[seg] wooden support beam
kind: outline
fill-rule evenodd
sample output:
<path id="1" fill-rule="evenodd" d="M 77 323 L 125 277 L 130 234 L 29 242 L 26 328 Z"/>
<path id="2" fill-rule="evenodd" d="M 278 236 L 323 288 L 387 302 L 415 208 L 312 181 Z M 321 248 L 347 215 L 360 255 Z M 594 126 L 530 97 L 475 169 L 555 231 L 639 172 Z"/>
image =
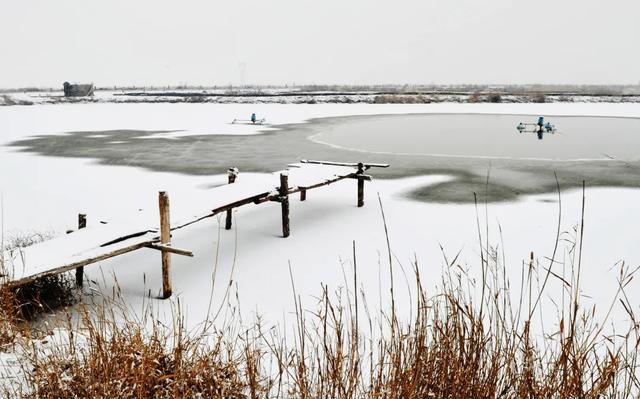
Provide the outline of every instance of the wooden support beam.
<path id="1" fill-rule="evenodd" d="M 353 178 L 355 179 L 360 178 L 355 174 L 350 174 L 352 175 L 339 176 L 314 185 L 304 187 L 300 186 L 289 189 L 288 193 L 289 195 L 304 191 L 309 191 L 309 190 L 321 187 L 332 184 L 338 181 L 348 178 Z M 253 203 L 257 205 L 266 202 L 282 202 L 282 197 L 279 191 L 276 193 L 267 193 L 264 197 L 254 200 Z M 366 175 L 363 175 L 365 180 L 367 180 Z M 306 193 L 305 198 L 306 200 Z"/>
<path id="2" fill-rule="evenodd" d="M 304 189 L 300 189 L 300 201 L 305 201 L 306 199 L 306 191 L 308 190 Z"/>
<path id="3" fill-rule="evenodd" d="M 81 267 L 79 267 L 75 270 L 76 284 L 77 287 L 81 287 L 83 286 L 83 282 L 84 268 L 82 265 Z M 87 220 L 87 215 L 85 214 L 78 214 L 78 228 L 79 230 L 85 228 L 86 228 Z"/>
<path id="4" fill-rule="evenodd" d="M 307 191 L 317 188 L 332 184 L 344 179 L 351 178 L 357 178 L 355 174 L 348 174 L 350 175 L 336 176 L 333 178 L 324 181 L 316 184 L 305 186 L 299 186 L 289 191 L 289 194 L 304 190 Z"/>
<path id="5" fill-rule="evenodd" d="M 170 211 L 169 197 L 166 192 L 162 191 L 159 194 L 160 231 L 160 244 L 170 244 L 171 240 L 170 227 Z M 167 251 L 161 251 L 162 269 L 162 298 L 166 299 L 171 296 L 172 292 L 170 273 L 170 268 L 171 254 Z"/>
<path id="6" fill-rule="evenodd" d="M 265 192 L 251 197 L 236 201 L 232 203 L 213 209 L 209 213 L 198 218 L 182 224 L 172 227 L 171 230 L 178 230 L 196 223 L 205 219 L 210 218 L 224 211 L 252 203 L 257 204 L 264 202 L 266 202 L 265 198 L 269 195 L 269 192 Z"/>
<path id="7" fill-rule="evenodd" d="M 280 199 L 279 194 L 267 194 L 267 195 L 261 198 L 257 199 L 253 202 L 255 205 L 259 205 L 266 202 L 280 202 Z"/>
<path id="8" fill-rule="evenodd" d="M 360 174 L 354 174 L 347 177 L 349 178 L 363 180 L 367 181 L 371 181 L 373 180 L 372 176 L 368 175 Z"/>
<path id="9" fill-rule="evenodd" d="M 282 214 L 282 221 L 283 237 L 287 238 L 290 234 L 289 207 L 289 203 L 288 194 L 289 189 L 288 186 L 288 174 L 284 173 L 280 173 L 280 186 L 279 190 Z"/>
<path id="10" fill-rule="evenodd" d="M 364 179 L 358 179 L 357 182 L 357 206 L 361 208 L 364 204 Z M 364 164 L 359 162 L 357 166 L 358 170 L 356 174 L 357 175 L 362 175 L 364 172 Z"/>
<path id="11" fill-rule="evenodd" d="M 179 255 L 191 257 L 195 255 L 190 251 L 175 248 L 165 244 L 150 243 L 146 245 L 144 245 L 148 248 L 149 248 L 161 251 L 165 251 Z"/>
<path id="12" fill-rule="evenodd" d="M 230 184 L 234 183 L 238 174 L 238 168 L 235 167 L 231 168 L 227 171 L 228 177 L 228 184 Z M 230 209 L 226 211 L 226 217 L 225 228 L 226 230 L 230 230 L 232 226 L 232 209 Z"/>

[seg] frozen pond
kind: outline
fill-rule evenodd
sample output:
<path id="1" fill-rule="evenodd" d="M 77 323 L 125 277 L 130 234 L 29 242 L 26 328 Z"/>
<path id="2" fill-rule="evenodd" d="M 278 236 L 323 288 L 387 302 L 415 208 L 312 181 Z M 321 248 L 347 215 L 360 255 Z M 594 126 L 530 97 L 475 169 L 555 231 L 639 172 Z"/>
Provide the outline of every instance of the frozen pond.
<path id="1" fill-rule="evenodd" d="M 537 118 L 523 115 L 407 115 L 403 116 L 383 116 L 351 119 L 335 125 L 332 129 L 314 136 L 315 140 L 344 148 L 384 154 L 429 155 L 457 157 L 519 159 L 573 161 L 583 160 L 610 160 L 637 161 L 640 157 L 640 119 L 592 117 L 552 117 L 546 118 L 557 126 L 558 130 L 555 134 L 544 134 L 541 141 L 535 134 L 525 133 L 519 134 L 515 128 L 518 123 L 534 123 Z"/>
<path id="2" fill-rule="evenodd" d="M 312 123 L 283 125 L 257 135 L 195 134 L 176 136 L 175 131 L 159 130 L 154 131 L 125 129 L 109 130 L 69 131 L 61 135 L 42 135 L 23 138 L 8 144 L 22 151 L 57 157 L 90 158 L 103 164 L 141 167 L 156 171 L 174 172 L 191 175 L 211 175 L 223 173 L 231 166 L 237 166 L 244 172 L 269 172 L 281 169 L 302 158 L 341 161 L 390 162 L 394 167 L 376 173 L 381 177 L 402 177 L 426 175 L 450 175 L 453 179 L 437 184 L 435 188 L 418 187 L 407 195 L 422 201 L 445 203 L 470 203 L 475 192 L 490 201 L 509 201 L 518 199 L 521 195 L 546 193 L 556 191 L 556 177 L 563 188 L 580 187 L 584 179 L 589 186 L 612 187 L 640 187 L 640 181 L 638 149 L 640 145 L 640 119 L 604 117 L 548 117 L 558 128 L 557 134 L 547 134 L 539 141 L 535 134 L 519 133 L 514 127 L 520 122 L 534 122 L 537 117 L 529 115 L 414 114 L 400 115 L 357 116 L 314 119 Z"/>

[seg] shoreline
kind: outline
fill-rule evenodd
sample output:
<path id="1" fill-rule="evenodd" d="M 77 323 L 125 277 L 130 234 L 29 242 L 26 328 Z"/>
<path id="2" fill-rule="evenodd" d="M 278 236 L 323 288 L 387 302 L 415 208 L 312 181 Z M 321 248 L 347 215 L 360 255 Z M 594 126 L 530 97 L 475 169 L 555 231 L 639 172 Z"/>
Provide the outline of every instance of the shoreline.
<path id="1" fill-rule="evenodd" d="M 476 104 L 534 104 L 583 103 L 627 103 L 636 104 L 640 103 L 640 94 L 593 94 L 528 91 L 511 93 L 496 91 L 475 92 L 414 90 L 408 91 L 290 91 L 279 89 L 264 91 L 184 90 L 160 90 L 138 91 L 112 90 L 96 90 L 94 96 L 76 97 L 66 97 L 59 91 L 40 92 L 36 91 L 10 91 L 0 92 L 0 106 L 24 106 L 48 104 L 129 103 L 144 104 L 173 103 L 244 104 L 406 104 L 437 104 L 441 103 Z"/>

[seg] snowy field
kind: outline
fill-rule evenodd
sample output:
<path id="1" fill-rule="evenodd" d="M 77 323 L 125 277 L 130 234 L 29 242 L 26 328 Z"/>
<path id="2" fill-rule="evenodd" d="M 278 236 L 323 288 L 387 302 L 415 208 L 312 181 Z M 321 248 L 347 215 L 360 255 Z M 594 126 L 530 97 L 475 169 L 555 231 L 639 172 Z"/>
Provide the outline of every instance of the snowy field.
<path id="1" fill-rule="evenodd" d="M 297 293 L 310 308 L 324 283 L 332 290 L 349 284 L 352 271 L 352 244 L 356 242 L 359 282 L 370 304 L 386 305 L 388 297 L 387 247 L 378 194 L 386 215 L 396 274 L 397 295 L 407 297 L 402 267 L 410 274 L 412 260 L 417 259 L 427 287 L 438 284 L 444 262 L 440 245 L 450 260 L 461 250 L 458 262 L 477 277 L 480 265 L 477 215 L 483 240 L 488 229 L 489 243 L 505 253 L 507 271 L 517 286 L 524 261 L 532 251 L 542 267 L 547 267 L 555 244 L 559 207 L 556 194 L 531 196 L 515 202 L 478 206 L 423 203 L 406 199 L 404 194 L 419 186 L 444 180 L 447 176 L 426 176 L 392 180 L 375 180 L 365 186 L 365 208 L 356 208 L 356 183 L 352 179 L 309 192 L 305 203 L 291 198 L 291 238 L 281 239 L 279 203 L 243 207 L 234 212 L 234 228 L 226 232 L 217 218 L 177 232 L 172 239 L 176 247 L 194 251 L 195 258 L 173 256 L 172 265 L 174 296 L 187 311 L 188 326 L 194 326 L 225 305 L 225 295 L 240 308 L 246 319 L 261 314 L 268 323 L 280 323 L 293 310 L 292 275 Z M 89 226 L 103 220 L 131 221 L 139 210 L 157 209 L 157 192 L 164 189 L 170 193 L 172 207 L 193 207 L 212 185 L 226 183 L 226 176 L 192 176 L 152 171 L 124 166 L 99 165 L 85 159 L 46 157 L 19 152 L 5 144 L 34 135 L 52 135 L 80 131 L 90 134 L 117 129 L 171 131 L 163 136 L 214 134 L 254 135 L 282 124 L 302 123 L 314 118 L 353 115 L 427 113 L 481 113 L 504 114 L 640 117 L 640 104 L 535 104 L 327 105 L 162 104 L 72 104 L 0 107 L 0 182 L 3 240 L 32 231 L 53 231 L 60 234 L 75 225 L 78 212 L 88 214 Z M 640 265 L 640 255 L 637 251 L 640 189 L 599 188 L 586 190 L 584 253 L 582 263 L 585 304 L 596 304 L 604 312 L 615 292 L 617 271 L 621 261 L 633 268 Z M 110 294 L 116 280 L 127 303 L 135 310 L 161 289 L 160 254 L 154 250 L 143 250 L 84 268 L 87 278 L 95 282 L 94 288 Z M 571 231 L 580 221 L 582 193 L 574 190 L 561 193 L 561 230 L 564 238 L 572 239 Z M 245 118 L 253 112 L 266 119 L 270 126 L 231 125 L 233 118 Z M 160 314 L 171 315 L 171 301 L 154 300 Z M 243 173 L 240 164 L 240 178 L 260 182 L 268 175 Z M 628 291 L 632 303 L 640 303 L 638 281 Z M 547 295 L 560 296 L 559 285 L 553 283 Z M 569 262 L 562 243 L 558 258 Z M 613 318 L 625 318 L 624 312 L 616 310 Z"/>

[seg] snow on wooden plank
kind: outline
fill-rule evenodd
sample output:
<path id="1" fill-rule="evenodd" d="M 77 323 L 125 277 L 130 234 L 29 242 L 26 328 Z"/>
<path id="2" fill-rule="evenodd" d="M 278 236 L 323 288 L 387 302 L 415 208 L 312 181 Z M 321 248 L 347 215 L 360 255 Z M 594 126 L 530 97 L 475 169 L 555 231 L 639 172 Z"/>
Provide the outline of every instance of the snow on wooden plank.
<path id="1" fill-rule="evenodd" d="M 6 280 L 15 283 L 40 277 L 59 273 L 138 249 L 156 241 L 159 233 L 151 231 L 141 231 L 136 234 L 130 233 L 131 237 L 118 242 L 119 236 L 128 231 L 125 226 L 107 225 L 101 225 L 94 227 L 86 228 L 70 234 L 57 237 L 28 247 L 15 249 L 4 253 L 4 272 Z"/>
<path id="2" fill-rule="evenodd" d="M 336 162 L 330 161 L 308 160 L 301 160 L 301 163 L 308 164 L 331 165 L 341 166 L 358 167 L 359 163 L 354 163 Z M 372 167 L 383 168 L 388 168 L 391 164 L 383 163 L 363 163 L 363 167 L 364 165 L 367 169 Z"/>
<path id="3" fill-rule="evenodd" d="M 114 223 L 102 224 L 86 228 L 73 233 L 24 248 L 8 251 L 3 254 L 5 280 L 16 284 L 29 281 L 35 278 L 59 273 L 149 246 L 158 241 L 159 214 L 150 210 L 138 214 L 125 223 Z M 220 186 L 208 191 L 202 200 L 198 209 L 172 206 L 170 213 L 172 230 L 179 229 L 229 209 L 254 202 L 262 202 L 269 197 L 277 194 L 280 183 L 279 174 L 283 173 L 288 175 L 289 191 L 311 188 L 337 181 L 355 174 L 357 170 L 350 166 L 301 163 L 291 164 L 288 170 L 274 173 L 262 181 L 237 182 Z"/>
<path id="4" fill-rule="evenodd" d="M 216 187 L 205 194 L 206 199 L 198 202 L 202 204 L 197 208 L 191 208 L 187 209 L 174 206 L 171 210 L 172 229 L 177 229 L 185 227 L 198 221 L 212 216 L 225 210 L 229 207 L 233 207 L 253 202 L 253 200 L 265 196 L 276 189 L 278 183 L 273 179 L 263 182 L 258 183 L 254 182 L 244 182 L 240 179 L 233 184 L 224 185 Z"/>
<path id="5" fill-rule="evenodd" d="M 216 187 L 205 194 L 210 199 L 204 202 L 200 209 L 191 209 L 172 208 L 172 229 L 182 228 L 201 220 L 207 218 L 231 208 L 250 203 L 276 192 L 279 186 L 279 173 L 286 172 L 289 176 L 289 185 L 293 188 L 305 188 L 351 175 L 357 171 L 353 168 L 340 166 L 332 166 L 297 163 L 289 165 L 291 168 L 285 171 L 275 172 L 268 178 L 261 182 L 243 182 L 240 177 L 235 183 Z"/>
<path id="6" fill-rule="evenodd" d="M 291 187 L 307 188 L 322 183 L 346 177 L 355 173 L 357 170 L 351 167 L 337 166 L 331 166 L 308 164 L 290 164 L 292 168 L 288 170 L 289 176 L 289 183 Z"/>

